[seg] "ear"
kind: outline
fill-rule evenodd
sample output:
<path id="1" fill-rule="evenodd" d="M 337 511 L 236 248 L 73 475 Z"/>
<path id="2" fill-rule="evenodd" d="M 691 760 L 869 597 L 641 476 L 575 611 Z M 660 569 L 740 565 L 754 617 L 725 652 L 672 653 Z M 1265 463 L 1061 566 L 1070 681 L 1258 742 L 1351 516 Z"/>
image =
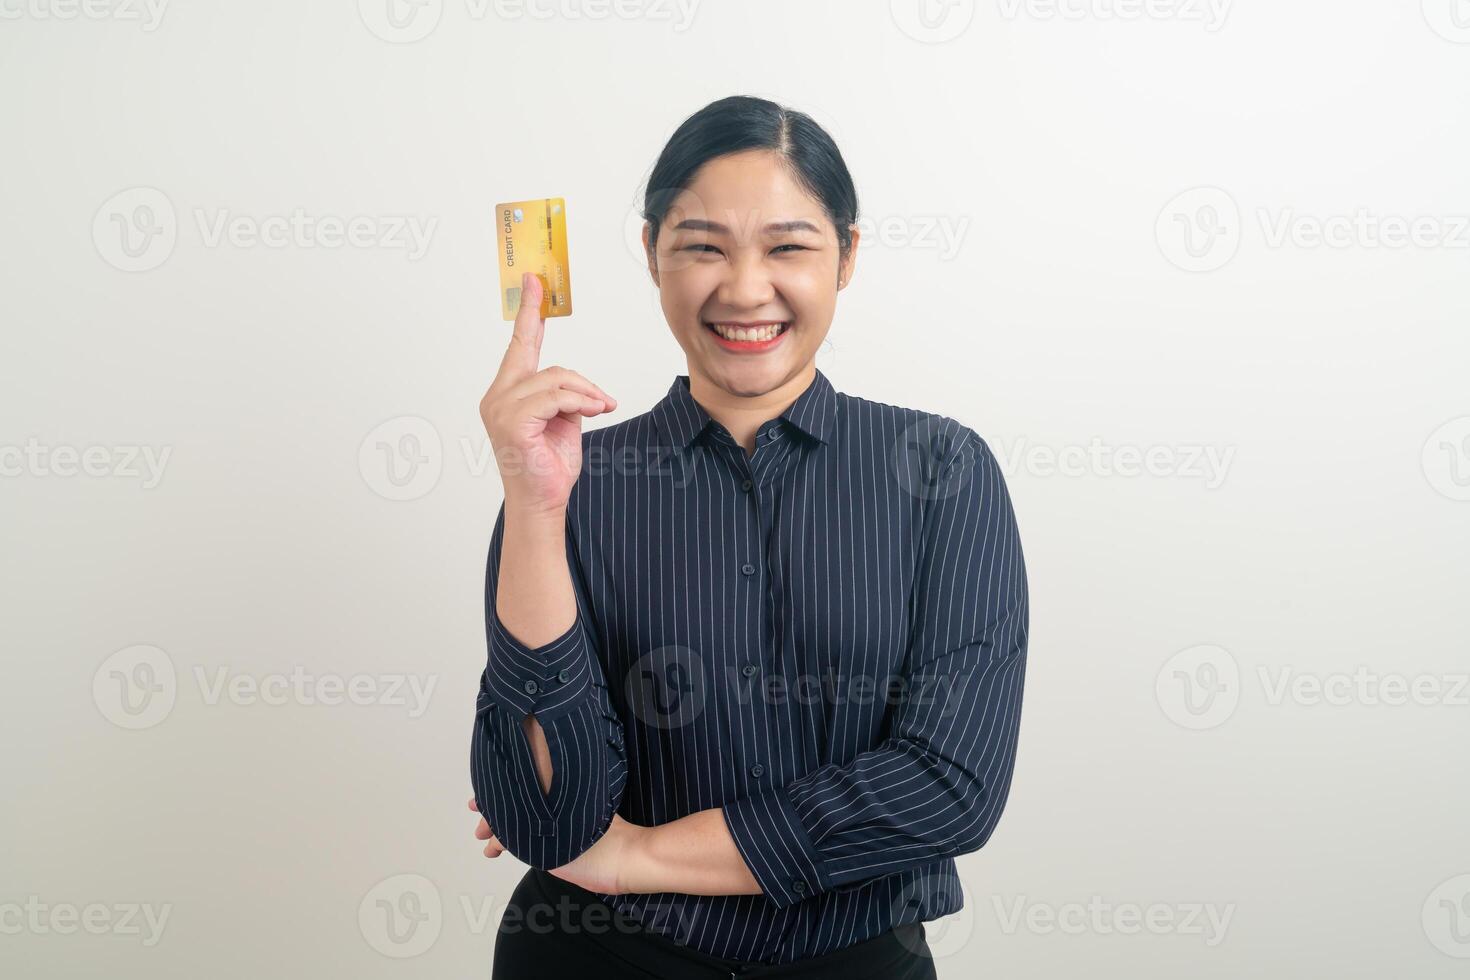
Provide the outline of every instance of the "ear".
<path id="1" fill-rule="evenodd" d="M 657 266 L 656 253 L 651 237 L 652 223 L 645 220 L 641 235 L 648 271 L 655 286 L 661 288 Z"/>
<path id="2" fill-rule="evenodd" d="M 844 289 L 850 283 L 855 270 L 858 247 L 861 235 L 860 229 L 855 224 L 850 226 L 850 244 L 845 255 L 839 260 L 838 281 L 838 290 Z"/>

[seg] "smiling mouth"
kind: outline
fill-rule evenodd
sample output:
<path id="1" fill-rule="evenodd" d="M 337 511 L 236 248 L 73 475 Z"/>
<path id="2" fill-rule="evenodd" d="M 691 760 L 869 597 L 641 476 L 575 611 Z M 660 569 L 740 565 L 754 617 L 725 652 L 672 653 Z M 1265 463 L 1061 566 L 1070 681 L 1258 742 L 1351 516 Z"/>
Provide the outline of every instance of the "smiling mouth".
<path id="1" fill-rule="evenodd" d="M 790 321 L 778 322 L 762 322 L 758 324 L 722 323 L 702 321 L 705 328 L 727 343 L 739 346 L 761 346 L 774 340 L 789 330 Z"/>

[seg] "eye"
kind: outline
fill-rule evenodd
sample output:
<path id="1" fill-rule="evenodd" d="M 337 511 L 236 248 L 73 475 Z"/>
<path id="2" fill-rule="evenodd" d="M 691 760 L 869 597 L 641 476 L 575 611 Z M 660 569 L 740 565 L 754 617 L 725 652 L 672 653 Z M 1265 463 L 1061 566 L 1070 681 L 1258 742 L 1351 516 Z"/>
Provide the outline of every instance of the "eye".
<path id="1" fill-rule="evenodd" d="M 779 252 L 783 249 L 787 249 L 787 248 L 799 250 L 807 250 L 804 246 L 793 244 L 785 244 L 778 247 L 772 251 Z"/>
<path id="2" fill-rule="evenodd" d="M 718 249 L 713 245 L 706 243 L 700 243 L 683 247 L 680 251 L 691 251 L 700 252 L 706 249 L 709 249 L 718 253 Z"/>

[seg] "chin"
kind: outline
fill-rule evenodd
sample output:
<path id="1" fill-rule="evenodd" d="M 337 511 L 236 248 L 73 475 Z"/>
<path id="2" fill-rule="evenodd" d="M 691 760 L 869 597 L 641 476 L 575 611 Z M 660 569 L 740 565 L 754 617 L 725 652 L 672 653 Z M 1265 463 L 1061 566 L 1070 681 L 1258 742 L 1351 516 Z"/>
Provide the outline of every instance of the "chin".
<path id="1" fill-rule="evenodd" d="M 772 360 L 764 364 L 720 365 L 718 370 L 712 371 L 708 374 L 720 386 L 734 395 L 742 397 L 755 397 L 769 393 L 785 383 L 790 375 L 789 365 L 784 360 L 780 362 Z"/>

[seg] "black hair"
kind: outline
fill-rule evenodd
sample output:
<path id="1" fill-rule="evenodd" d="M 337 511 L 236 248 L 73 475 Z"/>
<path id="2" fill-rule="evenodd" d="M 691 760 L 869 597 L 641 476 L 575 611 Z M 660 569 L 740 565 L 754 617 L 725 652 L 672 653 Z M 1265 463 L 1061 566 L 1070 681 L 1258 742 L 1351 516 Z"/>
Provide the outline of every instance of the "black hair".
<path id="1" fill-rule="evenodd" d="M 841 254 L 845 259 L 851 247 L 851 225 L 857 220 L 858 204 L 854 183 L 839 150 L 829 134 L 808 115 L 762 98 L 736 95 L 716 100 L 693 114 L 678 127 L 662 151 L 648 179 L 643 210 L 644 220 L 651 222 L 650 247 L 656 243 L 658 232 L 674 198 L 692 183 L 702 165 L 715 158 L 751 149 L 768 149 L 780 155 L 801 187 L 820 202 L 836 229 Z"/>

